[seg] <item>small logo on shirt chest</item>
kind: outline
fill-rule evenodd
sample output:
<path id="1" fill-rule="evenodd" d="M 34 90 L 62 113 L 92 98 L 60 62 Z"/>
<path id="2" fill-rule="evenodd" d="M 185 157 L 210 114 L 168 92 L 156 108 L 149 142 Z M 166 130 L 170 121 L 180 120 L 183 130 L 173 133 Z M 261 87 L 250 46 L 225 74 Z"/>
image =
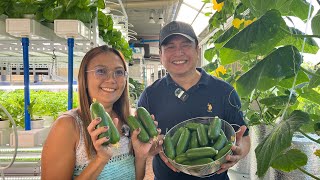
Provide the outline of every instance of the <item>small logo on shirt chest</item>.
<path id="1" fill-rule="evenodd" d="M 212 112 L 212 107 L 213 109 L 212 104 L 208 103 L 207 106 L 207 112 Z"/>

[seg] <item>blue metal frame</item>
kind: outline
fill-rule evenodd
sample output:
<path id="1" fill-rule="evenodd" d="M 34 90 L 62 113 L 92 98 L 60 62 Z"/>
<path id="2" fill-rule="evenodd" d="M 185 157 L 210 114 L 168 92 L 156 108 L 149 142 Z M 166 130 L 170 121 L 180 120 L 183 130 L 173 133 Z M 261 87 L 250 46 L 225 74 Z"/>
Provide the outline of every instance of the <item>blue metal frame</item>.
<path id="1" fill-rule="evenodd" d="M 25 37 L 22 38 L 23 53 L 23 57 L 24 75 L 24 102 L 25 120 L 25 130 L 31 130 L 30 114 L 29 113 L 28 108 L 30 104 L 30 98 L 29 79 L 29 42 L 29 38 Z"/>
<path id="2" fill-rule="evenodd" d="M 73 99 L 73 54 L 74 42 L 74 38 L 69 38 L 67 39 L 68 43 L 68 110 L 72 109 Z"/>

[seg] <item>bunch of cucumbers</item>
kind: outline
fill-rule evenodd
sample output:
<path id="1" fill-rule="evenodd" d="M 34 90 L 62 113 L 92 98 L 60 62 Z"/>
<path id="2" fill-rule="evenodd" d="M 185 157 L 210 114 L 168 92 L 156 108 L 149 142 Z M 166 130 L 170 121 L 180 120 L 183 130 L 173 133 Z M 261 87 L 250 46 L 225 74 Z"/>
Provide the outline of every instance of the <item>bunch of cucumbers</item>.
<path id="1" fill-rule="evenodd" d="M 131 133 L 135 130 L 139 128 L 141 129 L 140 133 L 138 135 L 138 139 L 142 142 L 146 143 L 150 141 L 150 139 L 154 139 L 152 140 L 157 141 L 158 132 L 153 120 L 149 112 L 143 107 L 138 107 L 137 110 L 137 115 L 138 119 L 137 119 L 133 116 L 130 115 L 127 119 L 127 122 L 130 128 Z"/>
<path id="2" fill-rule="evenodd" d="M 228 141 L 228 140 L 224 132 L 221 128 L 222 123 L 220 118 L 216 116 L 213 121 L 211 121 L 209 125 L 193 122 L 188 123 L 176 130 L 171 137 L 168 133 L 165 137 L 164 142 L 164 151 L 166 156 L 177 163 L 190 166 L 207 164 L 219 159 L 225 155 L 232 147 L 232 142 Z"/>
<path id="3" fill-rule="evenodd" d="M 100 134 L 98 137 L 99 139 L 105 137 L 109 137 L 109 141 L 102 144 L 103 145 L 105 146 L 110 144 L 115 145 L 120 141 L 120 135 L 110 116 L 105 110 L 102 104 L 97 101 L 94 98 L 92 105 L 91 103 L 90 108 L 91 118 L 92 120 L 98 117 L 102 118 L 101 119 L 101 121 L 96 127 L 96 128 L 108 126 L 109 128 L 109 130 L 105 132 Z"/>

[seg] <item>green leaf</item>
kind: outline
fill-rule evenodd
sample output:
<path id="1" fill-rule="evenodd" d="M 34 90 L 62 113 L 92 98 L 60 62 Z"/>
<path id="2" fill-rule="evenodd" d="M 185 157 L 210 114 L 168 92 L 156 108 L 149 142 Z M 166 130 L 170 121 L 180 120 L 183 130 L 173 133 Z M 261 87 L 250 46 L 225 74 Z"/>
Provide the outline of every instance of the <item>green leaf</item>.
<path id="1" fill-rule="evenodd" d="M 308 158 L 306 154 L 297 149 L 291 149 L 285 153 L 280 155 L 273 160 L 272 163 L 272 167 L 279 170 L 286 172 L 289 172 L 307 164 Z"/>
<path id="2" fill-rule="evenodd" d="M 307 133 L 315 133 L 320 130 L 316 128 L 315 129 L 316 124 L 320 124 L 320 116 L 315 114 L 311 114 L 309 113 L 310 120 L 309 123 L 304 124 L 300 129 L 304 132 Z M 317 135 L 320 135 L 320 132 L 318 132 L 319 134 Z"/>
<path id="3" fill-rule="evenodd" d="M 304 45 L 304 37 L 297 37 L 287 34 L 286 34 L 284 39 L 280 41 L 277 45 L 278 46 L 288 45 L 292 45 L 296 47 L 300 48 L 304 47 L 304 51 L 305 53 L 309 53 L 316 54 L 317 53 L 319 49 L 318 45 L 315 40 L 312 39 L 314 38 L 307 37 Z M 300 35 L 304 34 L 304 33 L 297 29 L 293 28 L 289 28 L 291 33 L 296 35 Z M 300 50 L 301 52 L 301 49 Z"/>
<path id="4" fill-rule="evenodd" d="M 309 3 L 308 3 L 304 0 L 293 0 L 290 4 L 289 9 L 288 7 L 288 12 L 282 12 L 281 11 L 282 15 L 293 16 L 299 17 L 300 19 L 304 21 L 307 20 L 308 16 L 309 7 Z M 313 11 L 313 6 L 311 6 L 312 10 L 311 11 L 311 15 Z"/>
<path id="5" fill-rule="evenodd" d="M 287 119 L 281 121 L 266 138 L 262 140 L 262 142 L 257 146 L 255 150 L 257 162 L 257 174 L 260 178 L 265 174 L 272 163 L 284 150 L 291 146 L 292 137 L 294 132 L 295 132 L 305 123 L 309 122 L 309 117 L 307 113 L 298 110 L 294 110 Z"/>
<path id="6" fill-rule="evenodd" d="M 214 46 L 213 48 L 206 49 L 204 55 L 205 59 L 210 62 L 212 62 L 213 57 L 217 54 L 216 53 Z"/>
<path id="7" fill-rule="evenodd" d="M 278 84 L 278 82 L 285 78 L 294 76 L 299 69 L 302 60 L 298 50 L 293 46 L 285 46 L 278 49 L 274 51 L 265 58 L 259 62 L 251 69 L 239 78 L 236 83 L 236 89 L 240 96 L 247 96 L 256 88 L 260 90 L 266 90 Z"/>
<path id="8" fill-rule="evenodd" d="M 315 15 L 311 21 L 311 28 L 314 35 L 320 35 L 320 10 L 319 10 L 316 15 Z"/>
<path id="9" fill-rule="evenodd" d="M 79 3 L 79 0 L 69 0 L 66 7 L 66 8 L 67 13 L 68 11 Z"/>
<path id="10" fill-rule="evenodd" d="M 316 123 L 314 125 L 314 130 L 319 137 L 320 135 L 320 122 Z M 319 142 L 320 142 L 320 141 L 319 140 Z"/>
<path id="11" fill-rule="evenodd" d="M 216 48 L 219 49 L 224 46 L 226 42 L 239 32 L 240 31 L 236 28 L 232 26 L 230 28 L 221 35 L 218 38 L 214 43 Z"/>
<path id="12" fill-rule="evenodd" d="M 304 89 L 297 89 L 295 90 L 299 93 L 300 97 L 301 97 L 317 104 L 320 105 L 320 94 L 316 91 L 312 89 L 306 88 L 302 88 Z"/>
<path id="13" fill-rule="evenodd" d="M 104 0 L 98 0 L 98 8 L 103 9 L 105 9 L 105 4 Z"/>
<path id="14" fill-rule="evenodd" d="M 258 101 L 261 103 L 269 107 L 280 108 L 284 108 L 288 102 L 289 98 L 289 95 L 281 95 L 279 96 L 264 98 Z M 290 105 L 296 104 L 295 103 L 297 99 L 295 95 L 292 95 L 290 99 Z"/>
<path id="15" fill-rule="evenodd" d="M 294 80 L 295 77 L 293 75 L 292 77 L 286 78 L 280 81 L 278 85 L 287 89 L 293 88 L 292 87 Z M 296 85 L 303 84 L 301 83 L 307 82 L 309 81 L 309 77 L 301 70 L 299 70 L 298 73 L 295 84 Z"/>
<path id="16" fill-rule="evenodd" d="M 45 9 L 44 8 L 43 16 L 45 19 L 51 22 L 52 22 L 56 19 L 62 14 L 63 10 L 63 6 L 61 4 L 60 6 L 54 7 L 49 7 Z"/>
<path id="17" fill-rule="evenodd" d="M 267 4 L 265 0 L 242 0 L 241 2 L 246 5 L 255 16 L 258 17 L 264 14 L 268 11 L 272 9 L 278 10 L 283 16 L 294 16 L 298 17 L 302 20 L 306 20 L 308 15 L 309 5 L 305 0 L 268 0 Z"/>
<path id="18" fill-rule="evenodd" d="M 264 15 L 259 19 L 248 26 L 231 38 L 220 50 L 220 54 L 221 62 L 224 66 L 226 64 L 232 63 L 238 60 L 244 55 L 248 53 L 258 55 L 264 55 L 272 51 L 275 46 L 285 37 L 285 32 L 281 29 L 288 29 L 279 11 L 275 10 L 270 10 Z"/>
<path id="19" fill-rule="evenodd" d="M 309 83 L 308 88 L 314 88 L 320 85 L 320 77 L 316 76 L 312 76 Z M 316 69 L 318 70 L 314 73 L 320 76 L 320 69 Z"/>

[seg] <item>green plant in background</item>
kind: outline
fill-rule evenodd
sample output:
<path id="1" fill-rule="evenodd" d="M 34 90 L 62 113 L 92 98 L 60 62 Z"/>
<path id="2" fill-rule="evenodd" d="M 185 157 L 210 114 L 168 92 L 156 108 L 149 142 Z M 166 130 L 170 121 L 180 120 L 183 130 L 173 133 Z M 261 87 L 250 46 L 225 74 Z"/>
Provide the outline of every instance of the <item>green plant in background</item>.
<path id="1" fill-rule="evenodd" d="M 294 27 L 289 27 L 285 21 L 292 22 L 292 16 L 300 19 L 305 22 L 308 18 L 309 4 L 303 0 L 276 0 L 267 2 L 263 0 L 232 0 L 228 1 L 222 0 L 212 0 L 213 8 L 218 11 L 209 19 L 210 30 L 220 29 L 208 40 L 208 44 L 214 44 L 214 47 L 206 50 L 204 56 L 210 63 L 206 68 L 211 68 L 212 72 L 222 72 L 217 75 L 231 83 L 236 89 L 241 99 L 243 105 L 242 109 L 248 119 L 250 125 L 265 124 L 274 127 L 272 131 L 258 146 L 255 150 L 257 161 L 257 175 L 262 178 L 270 167 L 287 172 L 298 169 L 314 178 L 320 179 L 300 168 L 307 164 L 307 156 L 298 149 L 291 149 L 292 136 L 295 132 L 299 132 L 315 142 L 320 143 L 320 139 L 314 139 L 304 132 L 304 126 L 309 127 L 307 132 L 319 134 L 320 126 L 320 112 L 318 108 L 311 112 L 309 107 L 320 107 L 320 96 L 318 88 L 320 84 L 320 70 L 316 65 L 315 70 L 303 68 L 303 56 L 300 52 L 315 54 L 320 50 L 313 38 L 320 38 L 319 30 L 320 26 L 319 12 L 311 19 L 313 35 L 306 35 Z M 218 70 L 220 66 L 228 67 L 235 65 L 239 68 L 224 71 Z M 226 22 L 228 18 L 234 18 L 230 28 Z M 314 152 L 319 156 L 320 149 Z M 206 0 L 207 4 L 212 1 Z"/>
<path id="2" fill-rule="evenodd" d="M 133 107 L 136 107 L 136 102 L 140 96 L 144 89 L 144 85 L 138 81 L 133 79 L 129 77 L 129 91 L 131 103 Z"/>
<path id="3" fill-rule="evenodd" d="M 40 91 L 31 90 L 30 94 L 30 98 L 31 102 L 28 109 L 32 119 L 35 116 L 51 116 L 55 119 L 63 112 L 67 111 L 68 101 L 68 92 L 66 91 L 54 92 L 50 91 L 38 90 Z M 17 126 L 24 127 L 24 90 L 16 90 L 14 91 L 0 91 L 0 104 L 6 108 L 16 122 Z M 73 107 L 78 107 L 78 98 L 77 93 L 73 93 Z"/>

